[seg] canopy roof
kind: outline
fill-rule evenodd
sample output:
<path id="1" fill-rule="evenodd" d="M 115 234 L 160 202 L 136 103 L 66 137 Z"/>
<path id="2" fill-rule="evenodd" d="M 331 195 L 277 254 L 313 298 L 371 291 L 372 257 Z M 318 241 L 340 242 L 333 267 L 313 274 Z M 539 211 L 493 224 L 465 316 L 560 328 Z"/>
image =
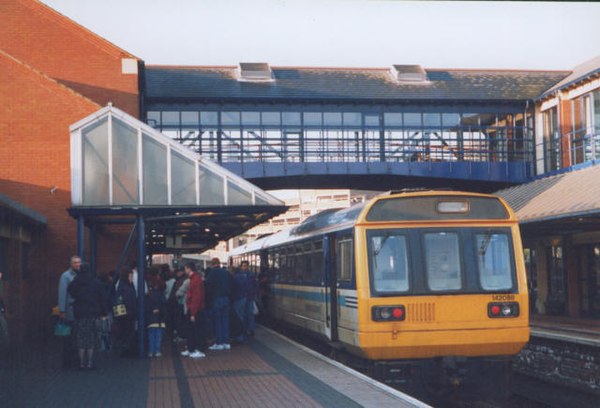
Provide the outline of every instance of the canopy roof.
<path id="1" fill-rule="evenodd" d="M 521 225 L 530 231 L 548 232 L 557 234 L 569 232 L 598 230 L 600 223 L 600 165 L 594 165 L 573 171 L 546 177 L 527 183 L 496 192 L 496 194 L 505 199 L 514 210 Z"/>
<path id="2" fill-rule="evenodd" d="M 210 248 L 220 241 L 236 235 L 286 210 L 284 203 L 236 175 L 197 154 L 115 107 L 110 105 L 71 126 L 71 152 L 72 208 L 68 210 L 72 216 L 83 215 L 87 223 L 118 224 L 134 222 L 137 215 L 143 215 L 147 224 L 146 240 L 151 252 L 194 252 Z"/>

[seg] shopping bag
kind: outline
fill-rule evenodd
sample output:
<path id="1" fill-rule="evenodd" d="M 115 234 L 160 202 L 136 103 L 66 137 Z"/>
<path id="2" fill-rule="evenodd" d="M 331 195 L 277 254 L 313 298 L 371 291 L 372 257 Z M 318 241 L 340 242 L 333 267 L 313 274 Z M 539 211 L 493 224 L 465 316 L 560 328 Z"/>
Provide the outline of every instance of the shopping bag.
<path id="1" fill-rule="evenodd" d="M 54 334 L 57 336 L 62 336 L 60 337 L 66 336 L 70 336 L 71 334 L 71 326 L 67 324 L 63 321 L 58 321 L 55 326 L 54 330 Z"/>
<path id="2" fill-rule="evenodd" d="M 127 312 L 125 304 L 121 303 L 113 306 L 113 313 L 114 317 L 118 317 L 123 316 L 127 314 Z"/>

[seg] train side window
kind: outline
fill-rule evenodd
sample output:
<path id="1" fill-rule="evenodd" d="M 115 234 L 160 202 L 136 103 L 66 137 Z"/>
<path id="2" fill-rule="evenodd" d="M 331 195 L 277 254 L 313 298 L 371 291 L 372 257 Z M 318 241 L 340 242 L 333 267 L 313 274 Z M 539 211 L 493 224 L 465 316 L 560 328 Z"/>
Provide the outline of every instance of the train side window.
<path id="1" fill-rule="evenodd" d="M 351 281 L 352 277 L 352 239 L 344 239 L 337 242 L 337 252 L 338 258 L 337 271 L 338 281 Z"/>
<path id="2" fill-rule="evenodd" d="M 312 260 L 311 264 L 312 270 L 312 276 L 314 281 L 319 282 L 323 279 L 323 248 L 322 241 L 318 241 L 314 243 L 314 251 L 312 254 Z"/>
<path id="3" fill-rule="evenodd" d="M 405 236 L 388 231 L 377 235 L 372 235 L 370 239 L 369 255 L 373 285 L 374 290 L 378 292 L 404 292 L 409 289 L 408 272 L 408 261 L 407 240 Z"/>
<path id="4" fill-rule="evenodd" d="M 461 253 L 458 234 L 454 232 L 434 232 L 434 233 L 424 233 L 425 251 L 425 261 L 428 285 L 431 290 L 436 291 L 458 290 L 462 288 L 462 275 L 460 257 Z"/>
<path id="5" fill-rule="evenodd" d="M 508 234 L 487 232 L 487 233 L 476 234 L 476 246 L 480 281 L 481 285 L 484 290 L 505 290 L 513 288 L 512 260 L 510 255 L 511 251 Z"/>

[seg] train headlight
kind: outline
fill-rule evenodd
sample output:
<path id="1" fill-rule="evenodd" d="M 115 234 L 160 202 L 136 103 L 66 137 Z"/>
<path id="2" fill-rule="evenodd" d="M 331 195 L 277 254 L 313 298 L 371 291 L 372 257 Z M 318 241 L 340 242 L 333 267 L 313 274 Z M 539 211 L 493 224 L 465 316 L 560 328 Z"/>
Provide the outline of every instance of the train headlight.
<path id="1" fill-rule="evenodd" d="M 402 305 L 398 305 L 396 306 L 374 306 L 372 309 L 372 319 L 375 321 L 401 321 L 405 320 L 405 307 Z"/>
<path id="2" fill-rule="evenodd" d="M 520 313 L 519 310 L 519 304 L 515 302 L 506 302 L 502 303 L 488 303 L 488 317 L 493 318 L 505 318 L 518 317 Z"/>

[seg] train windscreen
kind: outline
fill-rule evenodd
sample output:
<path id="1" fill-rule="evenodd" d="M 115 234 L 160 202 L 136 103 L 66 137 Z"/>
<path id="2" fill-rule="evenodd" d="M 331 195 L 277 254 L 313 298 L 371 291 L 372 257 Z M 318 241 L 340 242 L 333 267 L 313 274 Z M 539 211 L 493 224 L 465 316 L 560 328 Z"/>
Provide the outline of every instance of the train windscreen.
<path id="1" fill-rule="evenodd" d="M 372 295 L 387 296 L 394 294 L 467 293 L 504 292 L 512 293 L 516 290 L 515 263 L 511 232 L 509 228 L 500 228 L 488 229 L 476 227 L 456 228 L 373 229 L 367 231 L 367 245 Z"/>

